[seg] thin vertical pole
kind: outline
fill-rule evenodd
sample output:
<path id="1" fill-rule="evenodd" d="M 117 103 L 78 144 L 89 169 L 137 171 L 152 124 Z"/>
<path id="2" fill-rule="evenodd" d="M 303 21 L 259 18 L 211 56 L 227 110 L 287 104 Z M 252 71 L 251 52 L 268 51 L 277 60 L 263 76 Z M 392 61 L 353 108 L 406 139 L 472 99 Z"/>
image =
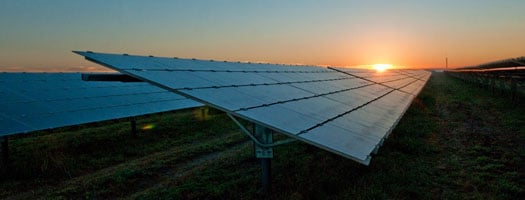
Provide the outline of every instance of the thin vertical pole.
<path id="1" fill-rule="evenodd" d="M 273 149 L 270 147 L 264 147 L 257 145 L 254 142 L 256 157 L 261 160 L 262 180 L 261 179 L 262 186 L 262 190 L 267 193 L 271 187 L 271 159 L 273 156 Z M 273 131 L 265 127 L 255 124 L 254 125 L 254 135 L 261 143 L 266 144 L 273 144 Z"/>
<path id="2" fill-rule="evenodd" d="M 271 158 L 260 158 L 261 162 L 262 174 L 262 190 L 266 192 L 270 190 L 271 184 Z"/>

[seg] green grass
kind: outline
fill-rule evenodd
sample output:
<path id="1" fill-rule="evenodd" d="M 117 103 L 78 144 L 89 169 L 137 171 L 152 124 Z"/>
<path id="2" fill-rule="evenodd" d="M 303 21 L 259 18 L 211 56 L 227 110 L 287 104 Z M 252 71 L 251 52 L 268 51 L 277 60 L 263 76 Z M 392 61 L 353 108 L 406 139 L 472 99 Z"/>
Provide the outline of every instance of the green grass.
<path id="1" fill-rule="evenodd" d="M 525 199 L 524 157 L 525 153 L 525 112 L 523 104 L 514 104 L 507 98 L 447 76 L 438 72 L 432 76 L 427 85 L 414 102 L 368 167 L 301 142 L 297 142 L 275 148 L 272 163 L 272 182 L 271 193 L 263 193 L 260 189 L 260 162 L 254 158 L 252 144 L 225 115 L 215 111 L 211 120 L 202 121 L 195 119 L 189 110 L 144 117 L 139 119 L 139 127 L 153 123 L 157 124 L 155 130 L 141 131 L 136 139 L 129 136 L 129 123 L 124 121 L 61 129 L 53 133 L 41 132 L 28 137 L 24 136 L 11 139 L 12 159 L 11 169 L 2 171 L 0 198 L 30 199 L 37 198 L 95 199 L 115 198 L 146 199 L 402 199 Z"/>

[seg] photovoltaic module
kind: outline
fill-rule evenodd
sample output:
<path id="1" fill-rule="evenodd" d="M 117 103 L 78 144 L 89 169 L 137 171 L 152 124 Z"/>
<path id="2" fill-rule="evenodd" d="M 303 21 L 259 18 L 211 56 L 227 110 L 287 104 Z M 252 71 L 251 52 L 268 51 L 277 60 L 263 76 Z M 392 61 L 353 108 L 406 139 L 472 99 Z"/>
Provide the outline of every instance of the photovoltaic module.
<path id="1" fill-rule="evenodd" d="M 0 136 L 4 136 L 66 126 L 142 115 L 181 109 L 202 106 L 201 104 L 181 96 L 143 82 L 133 82 L 129 83 L 117 82 L 107 82 L 83 81 L 80 73 L 0 73 L 0 124 Z"/>
<path id="2" fill-rule="evenodd" d="M 187 59 L 86 52 L 76 52 L 89 60 L 152 84 L 164 89 L 210 106 L 299 140 L 346 157 L 366 165 L 370 163 L 371 155 L 382 143 L 398 122 L 413 100 L 423 87 L 430 76 L 430 72 L 422 70 L 390 70 L 379 72 L 363 69 L 354 69 L 327 67 L 231 62 L 225 62 L 206 60 Z"/>

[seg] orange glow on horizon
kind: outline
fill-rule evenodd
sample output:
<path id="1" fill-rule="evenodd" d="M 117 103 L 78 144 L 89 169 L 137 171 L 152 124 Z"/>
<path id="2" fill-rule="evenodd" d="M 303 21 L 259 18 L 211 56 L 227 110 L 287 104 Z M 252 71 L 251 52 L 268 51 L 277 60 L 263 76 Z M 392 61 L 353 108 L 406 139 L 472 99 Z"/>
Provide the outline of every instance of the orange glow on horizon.
<path id="1" fill-rule="evenodd" d="M 388 69 L 392 68 L 392 64 L 374 64 L 373 63 L 372 68 L 378 72 L 383 72 L 387 70 Z"/>

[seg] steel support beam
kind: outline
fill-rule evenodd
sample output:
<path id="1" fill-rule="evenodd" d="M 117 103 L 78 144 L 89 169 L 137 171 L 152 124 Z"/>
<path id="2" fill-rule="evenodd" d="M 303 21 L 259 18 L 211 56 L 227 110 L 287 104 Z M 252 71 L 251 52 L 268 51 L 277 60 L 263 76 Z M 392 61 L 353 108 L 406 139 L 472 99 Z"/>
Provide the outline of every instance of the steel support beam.
<path id="1" fill-rule="evenodd" d="M 271 187 L 271 158 L 273 158 L 273 147 L 276 146 L 289 143 L 297 140 L 294 139 L 289 139 L 273 142 L 273 135 L 274 131 L 270 129 L 252 122 L 253 127 L 251 132 L 242 125 L 234 116 L 229 113 L 227 114 L 239 127 L 253 142 L 254 146 L 254 150 L 257 159 L 258 157 L 261 161 L 262 176 L 261 180 L 262 186 L 262 190 L 267 193 Z"/>
<path id="2" fill-rule="evenodd" d="M 271 186 L 271 158 L 273 158 L 273 147 L 265 147 L 258 145 L 254 143 L 256 157 L 261 160 L 262 176 L 262 190 L 266 192 L 270 190 Z M 273 132 L 272 130 L 257 124 L 253 124 L 255 137 L 262 143 L 265 144 L 273 144 Z"/>
<path id="3" fill-rule="evenodd" d="M 266 192 L 270 191 L 271 185 L 271 158 L 260 158 L 261 162 L 262 173 L 262 177 L 261 181 L 262 185 L 262 189 L 265 193 Z"/>

